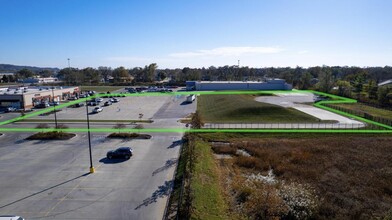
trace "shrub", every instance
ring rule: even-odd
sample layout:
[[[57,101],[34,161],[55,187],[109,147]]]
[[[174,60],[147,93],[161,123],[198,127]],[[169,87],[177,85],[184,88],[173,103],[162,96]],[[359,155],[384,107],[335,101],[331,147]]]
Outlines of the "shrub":
[[[237,149],[235,147],[229,146],[213,146],[212,149],[214,152],[214,153],[219,154],[229,154],[233,155],[236,154]]]
[[[139,124],[135,126],[135,129],[144,129],[144,126],[141,124]]]
[[[290,219],[292,218],[299,219],[308,219],[312,217],[318,205],[318,198],[315,194],[315,190],[312,189],[307,185],[293,183],[288,184],[283,184],[279,190],[279,196],[283,199],[289,210],[287,217]]]
[[[70,127],[64,124],[58,124],[57,127],[59,129],[67,129]]]
[[[244,204],[244,209],[247,216],[251,216],[251,219],[280,219],[281,216],[285,216],[288,212],[288,208],[285,203],[279,195],[277,190],[274,185],[271,185],[260,182],[256,181],[252,182],[253,187],[252,188],[252,192],[249,196],[247,201]]]
[[[126,125],[121,123],[118,123],[114,126],[113,127],[114,129],[118,129],[118,130],[126,128]]]
[[[132,139],[149,139],[153,136],[146,134],[130,133],[113,133],[109,135],[108,138],[115,138]]]
[[[51,127],[49,125],[45,123],[40,123],[42,124],[39,124],[35,127],[38,129],[46,129]]]
[[[199,129],[203,127],[204,125],[204,123],[201,115],[199,111],[197,111],[192,115],[191,122],[191,128],[195,129]]]
[[[64,132],[53,131],[49,132],[40,132],[32,135],[25,139],[30,140],[67,140],[75,136],[75,134],[66,133]]]
[[[257,158],[253,157],[242,156],[238,156],[235,160],[235,164],[241,167],[253,169],[255,168],[259,168],[261,167],[261,163],[260,162]]]

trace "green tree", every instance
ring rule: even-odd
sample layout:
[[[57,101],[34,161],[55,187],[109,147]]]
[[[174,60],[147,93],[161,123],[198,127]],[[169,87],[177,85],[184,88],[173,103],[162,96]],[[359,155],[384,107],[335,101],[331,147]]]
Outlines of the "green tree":
[[[44,70],[43,70],[38,73],[40,76],[40,77],[44,77],[45,78],[53,76],[53,71],[51,71],[46,69]]]
[[[155,72],[157,68],[158,67],[156,63],[153,63],[145,67],[145,70],[144,75],[145,73],[144,80],[146,82],[153,82],[155,77],[153,76],[155,76]]]
[[[35,76],[34,75],[34,73],[30,70],[25,68],[23,69],[18,71],[17,73],[17,77],[20,79],[25,79],[31,77]]]
[[[327,67],[323,67],[321,70],[319,77],[319,81],[317,85],[318,89],[323,92],[329,93],[332,89],[334,84],[334,77],[333,77],[331,69]]]
[[[302,89],[309,89],[311,85],[311,83],[312,75],[308,72],[307,71],[303,73],[300,79],[299,88]]]
[[[101,77],[99,71],[96,70],[96,69],[89,67],[82,70],[81,78],[83,82],[83,83],[96,84],[100,82],[101,81]]]
[[[377,95],[378,87],[377,82],[376,84],[375,80],[370,80],[368,86],[368,95],[369,99],[377,99]]]
[[[388,87],[382,86],[378,88],[378,101],[380,105],[385,106],[389,105],[389,102],[390,98],[388,97],[389,89]]]
[[[350,97],[351,95],[352,86],[351,86],[350,82],[342,80],[338,80],[336,84],[337,84],[338,88],[338,94],[339,96],[343,96]]]
[[[157,75],[157,79],[161,81],[165,79],[166,79],[167,75],[166,72],[163,71],[159,71]]]
[[[106,82],[108,81],[110,76],[112,76],[113,69],[112,71],[111,67],[107,67],[101,66],[99,68],[98,66],[98,71],[100,75],[104,80]]]
[[[353,85],[353,86],[355,90],[353,90],[357,93],[359,93],[363,91],[363,87],[366,81],[367,77],[367,72],[365,70],[361,69],[360,68],[354,76]]]
[[[8,75],[3,75],[2,80],[1,78],[1,82],[6,83],[10,82],[9,81],[8,77],[6,76]]]
[[[128,72],[128,70],[123,67],[119,67],[115,69],[114,68],[113,74],[112,72],[114,82],[130,82],[131,80],[131,78]]]

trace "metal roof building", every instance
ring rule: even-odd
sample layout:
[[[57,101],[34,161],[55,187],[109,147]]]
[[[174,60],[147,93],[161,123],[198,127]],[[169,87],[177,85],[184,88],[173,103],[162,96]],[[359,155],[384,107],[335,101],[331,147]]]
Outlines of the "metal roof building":
[[[203,91],[232,90],[291,90],[293,85],[288,84],[282,79],[271,79],[264,81],[186,81],[186,89],[189,91],[195,90],[198,91]]]

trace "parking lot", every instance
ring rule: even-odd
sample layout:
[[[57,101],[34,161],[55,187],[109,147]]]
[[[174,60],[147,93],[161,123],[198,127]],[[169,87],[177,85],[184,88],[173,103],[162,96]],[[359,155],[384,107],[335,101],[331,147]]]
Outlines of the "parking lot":
[[[171,104],[181,105],[185,97],[183,96],[134,96],[130,97],[120,97],[118,103],[114,103],[108,106],[104,106],[104,103],[110,99],[108,98],[103,98],[104,101],[100,103],[96,106],[89,106],[89,112],[91,113],[95,107],[100,106],[104,109],[102,112],[96,114],[89,114],[91,120],[97,119],[108,120],[135,120],[139,119],[140,114],[144,114],[143,115],[142,119],[152,119],[157,112],[162,108]],[[57,114],[57,119],[75,119],[86,120],[86,111],[85,106],[77,108],[70,108],[72,107],[63,108]],[[54,119],[54,114],[44,116],[38,116],[32,118],[34,119]],[[184,104],[183,108],[176,108],[176,111],[180,111],[177,113],[181,113],[183,109],[187,109]],[[182,115],[175,114],[176,118],[182,117]]]
[[[0,139],[0,173],[1,177],[0,186],[2,190],[0,197],[0,215],[13,214],[22,216],[28,219],[161,219],[172,184],[172,179],[178,157],[182,133],[154,133],[151,140],[135,140],[127,141],[115,139],[107,139],[105,133],[92,133],[92,152],[93,162],[96,172],[89,175],[89,159],[87,134],[78,132],[76,137],[66,141],[30,141],[24,140],[30,133],[5,133]],[[152,118],[154,123],[147,125],[154,127],[164,125],[170,127],[184,127],[176,120],[196,110],[196,104],[182,105],[186,97],[162,96],[158,97],[132,97],[120,98],[120,102],[105,108],[103,112],[90,116],[92,118],[112,120],[119,119],[138,119],[139,113],[144,113],[143,119]],[[106,152],[121,146],[133,147],[134,155],[130,160],[106,160]],[[68,108],[57,115],[60,119],[85,119],[85,107],[76,109]],[[22,122],[6,126],[14,127],[26,127]],[[35,118],[49,118],[54,116],[39,116]]]

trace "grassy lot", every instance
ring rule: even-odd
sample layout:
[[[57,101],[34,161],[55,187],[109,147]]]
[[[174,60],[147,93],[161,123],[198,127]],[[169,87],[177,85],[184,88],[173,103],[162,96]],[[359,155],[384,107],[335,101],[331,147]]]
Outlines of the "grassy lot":
[[[385,219],[392,217],[392,156],[390,152],[392,148],[392,135],[379,136],[375,135],[347,135],[297,134],[285,137],[286,134],[267,134],[261,137],[232,134],[234,135],[218,136],[216,140],[230,142],[230,145],[210,145],[216,153],[232,154],[232,158],[216,159],[216,163],[210,162],[201,169],[209,169],[219,167],[220,183],[213,183],[219,186],[223,186],[227,189],[221,191],[231,211],[228,215],[239,214],[250,218],[273,219],[277,216],[289,219]],[[250,176],[266,176],[271,169],[276,183],[267,183],[262,180],[249,179]],[[212,158],[206,154],[212,154],[204,144],[200,148],[206,158]],[[214,134],[198,134],[197,136],[213,141]],[[239,156],[234,153],[239,149],[246,151],[251,156]],[[197,163],[207,163],[200,158],[197,158]],[[195,195],[195,201],[198,196],[203,197],[208,195]],[[206,178],[200,178],[202,182]],[[209,181],[204,185],[210,185]]]
[[[363,112],[372,115],[376,117],[380,117],[392,120],[392,111],[388,110],[386,110],[369,106],[359,103],[352,103],[350,104],[332,104],[335,106],[339,106],[348,109]]]
[[[279,123],[315,122],[319,122],[319,119],[291,108],[285,108],[270,104],[258,102],[254,100],[254,96],[250,95],[202,95],[198,97],[198,109],[206,122],[256,122]]]
[[[193,193],[194,199],[193,201],[191,219],[230,219],[227,215],[227,204],[224,200],[222,190],[219,183],[219,175],[216,163],[211,153],[211,149],[208,143],[201,141],[197,141],[194,149],[196,157],[196,161],[194,165],[194,171],[191,184],[191,188]]]
[[[99,93],[101,92],[105,92],[109,91],[111,92],[117,90],[122,89],[126,86],[80,86],[81,90],[84,91],[95,91]]]

